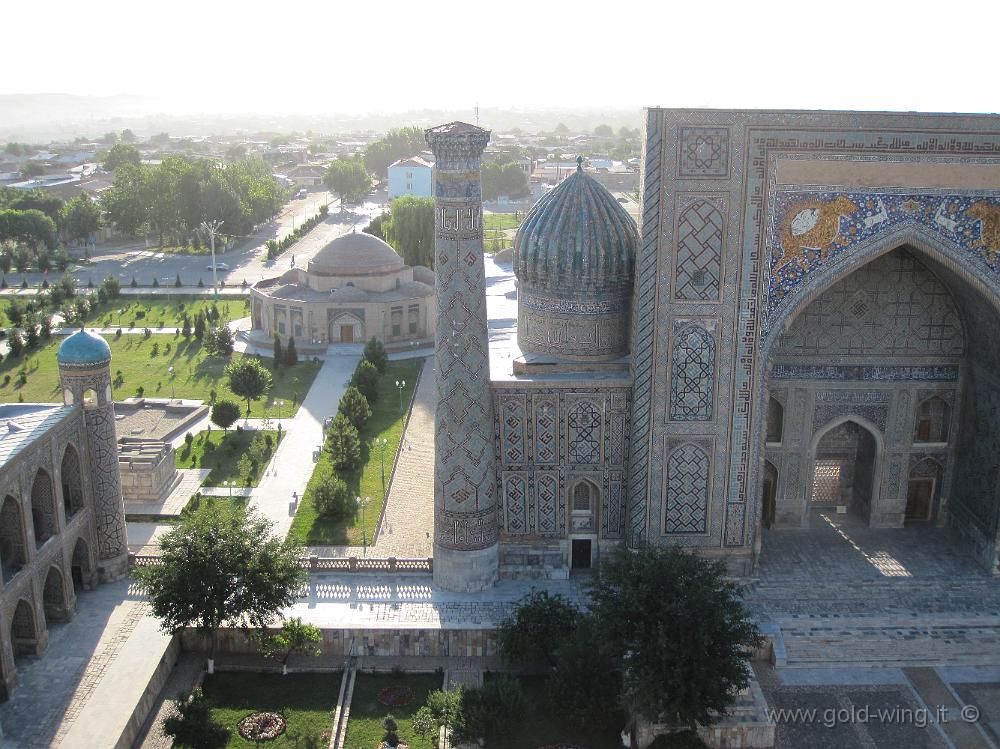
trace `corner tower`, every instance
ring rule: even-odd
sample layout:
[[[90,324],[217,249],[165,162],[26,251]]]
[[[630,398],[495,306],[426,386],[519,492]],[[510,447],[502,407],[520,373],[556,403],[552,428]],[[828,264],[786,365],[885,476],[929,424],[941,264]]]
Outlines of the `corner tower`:
[[[454,591],[478,591],[495,584],[499,563],[492,396],[490,386],[480,173],[481,155],[490,139],[489,131],[465,123],[455,122],[427,130],[424,135],[435,156],[435,243],[437,307],[436,360],[438,395],[435,435],[435,504],[434,581],[437,586]]]
[[[127,574],[127,542],[125,516],[119,469],[110,369],[111,351],[106,341],[98,334],[81,330],[67,338],[60,346],[57,358],[65,405],[82,404],[86,430],[85,453],[90,472],[98,548],[98,571],[102,581],[116,580]]]

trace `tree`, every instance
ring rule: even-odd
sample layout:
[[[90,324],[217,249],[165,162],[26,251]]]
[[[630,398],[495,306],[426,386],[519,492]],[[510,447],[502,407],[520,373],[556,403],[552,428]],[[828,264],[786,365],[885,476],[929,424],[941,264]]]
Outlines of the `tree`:
[[[498,641],[501,654],[505,662],[511,665],[521,664],[536,665],[543,664],[550,668],[556,664],[556,651],[560,643],[579,623],[581,616],[578,608],[562,595],[534,590],[521,600],[513,614],[502,622],[498,629]]]
[[[454,691],[435,690],[428,695],[426,704],[421,710],[425,709],[432,719],[434,728],[431,730],[436,730],[443,726],[448,734],[457,721],[461,707],[462,689]],[[416,725],[413,730],[417,730]]]
[[[137,138],[132,130],[128,128],[121,131],[120,138],[121,142],[127,144],[131,144],[136,142]]]
[[[277,369],[284,361],[284,355],[280,337],[278,333],[274,333],[273,347],[274,353],[273,357],[275,369]]]
[[[610,138],[614,136],[614,132],[610,125],[603,124],[595,127],[594,134],[599,137],[603,137]]]
[[[34,210],[40,211],[54,221],[58,222],[63,204],[62,199],[41,189],[25,189],[0,187],[0,208],[23,211]]]
[[[324,176],[324,182],[327,188],[341,196],[342,202],[355,202],[365,195],[371,188],[372,184],[371,179],[361,160],[357,158],[339,159],[330,163]]]
[[[135,166],[139,165],[142,159],[141,155],[137,148],[133,145],[124,143],[119,143],[111,147],[108,152],[103,163],[103,169],[108,172],[115,172],[122,166],[127,164]]]
[[[85,243],[90,235],[99,230],[102,223],[101,208],[85,193],[81,193],[64,205],[61,213],[62,223],[69,237]]]
[[[192,330],[189,317],[187,313],[184,313],[182,326],[181,333],[185,339],[189,339],[192,334]]]
[[[212,719],[210,705],[201,688],[196,688],[190,694],[182,693],[174,699],[174,710],[163,721],[163,733],[173,738],[178,746],[185,746],[194,749],[221,749],[228,742],[229,730]]]
[[[112,186],[102,194],[102,204],[111,220],[120,231],[131,236],[137,235],[146,226],[148,211],[147,192],[148,170],[144,165],[127,163],[117,169]]]
[[[464,689],[461,693],[459,712],[454,730],[456,743],[476,742],[482,740],[487,746],[497,740],[513,733],[521,718],[527,712],[528,704],[520,683],[515,677],[501,676],[485,682],[481,688]]]
[[[240,414],[240,406],[234,401],[226,399],[222,399],[215,402],[211,410],[211,422],[227,431],[239,418]]]
[[[623,705],[651,721],[695,728],[697,724],[709,725],[730,706],[749,682],[748,654],[763,643],[757,628],[740,597],[741,588],[726,579],[725,562],[707,560],[674,547],[647,547],[635,552],[621,548],[602,560],[600,575],[589,591],[590,607],[596,629],[623,666]]]
[[[371,415],[371,409],[367,400],[360,390],[353,386],[349,386],[345,391],[340,400],[338,412],[344,415],[353,426],[359,430],[363,428],[368,419]]]
[[[343,471],[353,471],[360,462],[361,454],[361,444],[358,431],[350,422],[344,414],[338,413],[332,421],[330,425],[325,447],[330,453],[335,469]]]
[[[226,357],[233,353],[234,347],[234,336],[232,330],[226,325],[220,324],[210,326],[204,337],[204,345],[206,350],[209,355]]]
[[[366,359],[362,359],[357,366],[353,374],[350,384],[360,390],[369,403],[373,404],[377,401],[378,393],[378,383],[379,375],[377,370],[373,364]]]
[[[229,389],[234,393],[247,401],[247,416],[250,416],[251,401],[260,399],[270,388],[272,384],[272,378],[270,373],[256,357],[245,356],[237,360],[232,361],[225,369],[225,373],[228,378]]]
[[[570,131],[568,127],[564,123],[560,122],[555,126],[554,132],[558,135],[568,135]]]
[[[50,248],[55,248],[58,235],[56,224],[50,217],[40,210],[34,209],[21,210],[13,209],[0,210],[0,241],[9,239],[29,243],[41,243]]]
[[[529,192],[528,179],[520,165],[512,161],[495,161],[482,165],[482,195],[484,200],[496,200],[501,197],[518,198],[526,196]]]
[[[293,366],[298,363],[298,358],[295,343],[294,336],[290,336],[288,342],[285,352],[284,359],[285,363],[289,366]]]
[[[265,627],[286,608],[294,603],[306,576],[298,563],[300,548],[273,535],[271,524],[264,518],[249,512],[242,506],[212,504],[201,505],[198,510],[181,518],[177,526],[160,538],[160,564],[135,568],[135,577],[149,597],[151,608],[164,630],[172,634],[192,625],[210,637],[209,672],[213,671],[218,629],[226,622],[244,629]]]
[[[599,633],[587,617],[583,617],[576,626],[565,631],[554,652],[554,667],[546,682],[549,701],[557,713],[566,717],[590,730],[600,731],[614,724],[622,725],[622,720],[615,708],[621,701],[621,674],[617,658],[605,646]]]
[[[117,299],[120,295],[120,283],[118,279],[109,273],[103,281],[101,286],[105,291],[109,300],[112,299]]]
[[[8,337],[8,343],[10,355],[16,357],[20,356],[24,350],[24,341],[19,331],[15,329],[12,331]]]
[[[346,482],[334,475],[327,477],[313,489],[312,500],[317,512],[322,516],[333,519],[340,519],[352,515],[355,508],[354,503],[350,496]]]
[[[387,241],[404,259],[409,266],[422,265],[430,268],[434,268],[434,198],[404,196],[391,200],[389,220],[381,225]]]
[[[363,358],[371,363],[377,370],[379,374],[384,374],[388,363],[388,358],[382,341],[373,336],[365,345],[363,354]]]
[[[194,330],[194,335],[197,340],[201,340],[205,334],[206,326],[206,321],[203,312],[199,311],[195,317]]]
[[[423,130],[415,126],[392,129],[382,138],[368,145],[364,152],[364,163],[368,170],[380,179],[386,178],[388,166],[399,159],[415,155],[427,147]]]
[[[280,659],[283,676],[288,674],[287,664],[290,657],[295,653],[308,654],[316,656],[320,655],[320,649],[316,646],[322,639],[322,632],[315,626],[305,622],[299,617],[291,617],[283,622],[282,628],[276,634],[268,630],[258,638],[262,654],[269,658]]]

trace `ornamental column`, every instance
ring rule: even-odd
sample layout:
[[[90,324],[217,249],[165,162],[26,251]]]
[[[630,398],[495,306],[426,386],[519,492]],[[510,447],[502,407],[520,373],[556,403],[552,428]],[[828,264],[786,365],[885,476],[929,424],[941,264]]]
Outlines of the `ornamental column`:
[[[475,592],[492,586],[497,579],[499,563],[492,397],[490,387],[480,172],[481,155],[490,139],[489,131],[459,121],[427,130],[424,135],[435,156],[435,259],[437,307],[436,349],[436,377],[438,392],[435,432],[435,527],[433,575],[435,585],[447,590]]]

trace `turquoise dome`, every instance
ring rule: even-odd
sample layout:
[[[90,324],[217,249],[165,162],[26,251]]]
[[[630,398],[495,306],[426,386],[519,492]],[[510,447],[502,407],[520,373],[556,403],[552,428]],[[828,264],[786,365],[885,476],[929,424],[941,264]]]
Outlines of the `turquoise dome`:
[[[103,337],[96,333],[84,330],[80,330],[66,338],[60,346],[58,352],[57,359],[59,366],[92,366],[107,363],[111,360],[111,349]]]
[[[514,271],[520,287],[560,297],[576,297],[582,294],[631,293],[638,236],[634,221],[607,189],[583,171],[578,158],[578,169],[534,205],[518,229],[514,247]]]

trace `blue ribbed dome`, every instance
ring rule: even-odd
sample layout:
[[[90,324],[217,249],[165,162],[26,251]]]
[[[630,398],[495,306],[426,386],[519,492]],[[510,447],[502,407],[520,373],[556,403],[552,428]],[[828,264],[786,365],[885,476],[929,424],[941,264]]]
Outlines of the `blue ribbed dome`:
[[[84,330],[80,330],[66,338],[60,346],[58,352],[57,358],[59,366],[91,366],[109,362],[111,358],[111,349],[103,337],[96,333]]]
[[[608,191],[579,167],[577,171],[539,200],[528,213],[516,235],[514,249],[514,270],[520,288],[537,290],[560,296],[578,296],[580,292],[595,293],[631,291],[638,238],[635,222]]]

